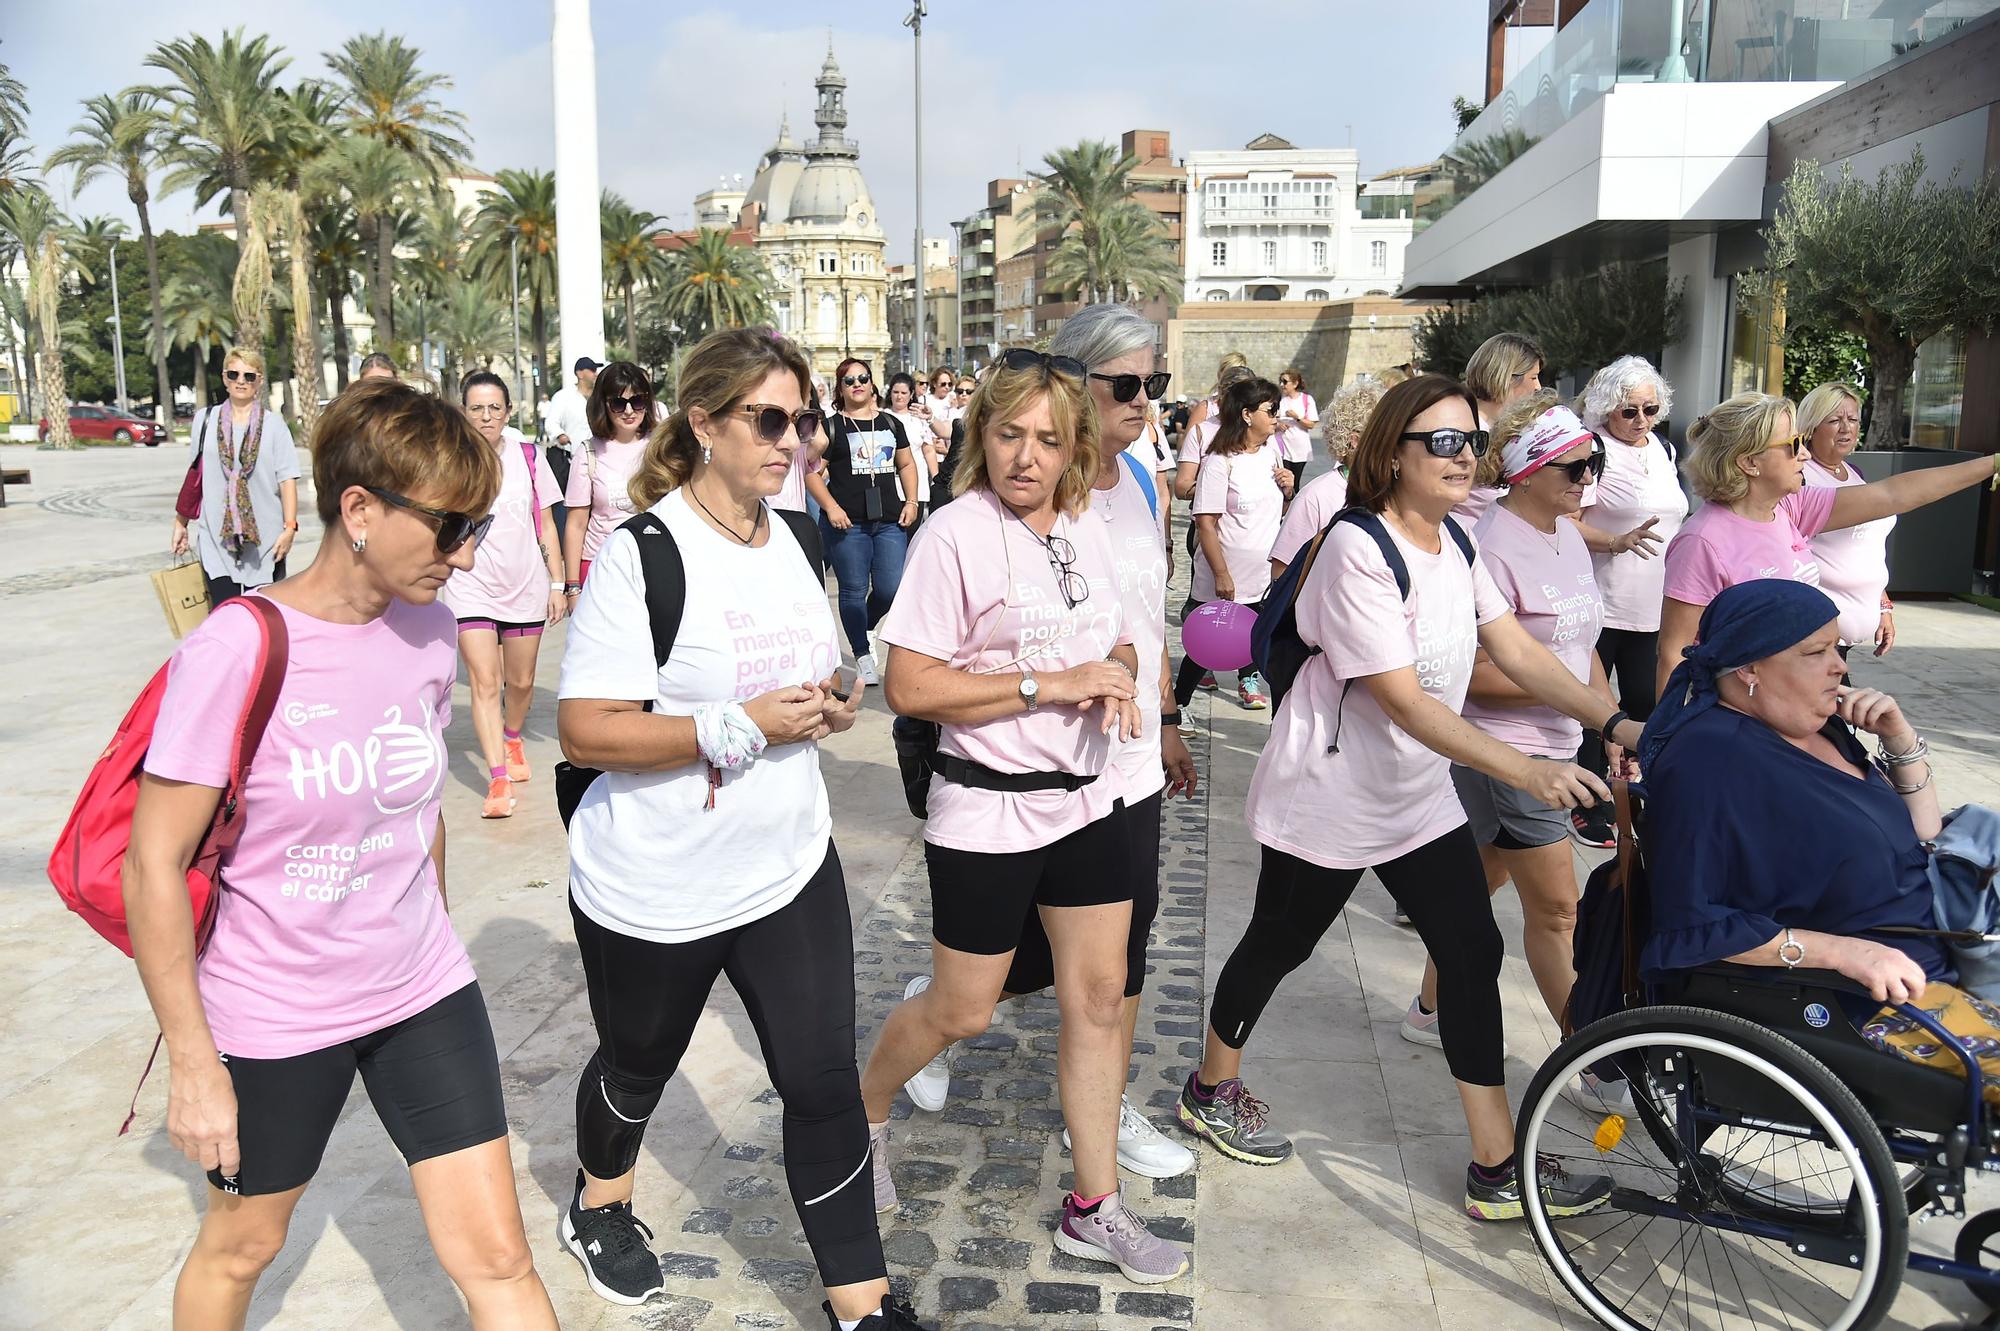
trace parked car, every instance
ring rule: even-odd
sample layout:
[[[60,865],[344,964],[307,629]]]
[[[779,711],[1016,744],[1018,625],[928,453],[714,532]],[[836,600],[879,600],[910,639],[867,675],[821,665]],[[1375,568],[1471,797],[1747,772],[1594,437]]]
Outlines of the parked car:
[[[156,423],[134,413],[122,411],[115,407],[86,404],[72,404],[69,409],[70,431],[75,437],[156,446],[162,441],[162,433]],[[46,442],[50,428],[45,416],[38,422],[38,438]]]

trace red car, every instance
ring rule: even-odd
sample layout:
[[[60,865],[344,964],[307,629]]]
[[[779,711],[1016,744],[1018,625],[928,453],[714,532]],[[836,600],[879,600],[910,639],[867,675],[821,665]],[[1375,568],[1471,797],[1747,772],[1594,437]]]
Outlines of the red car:
[[[162,441],[163,433],[154,421],[114,407],[85,404],[72,404],[69,409],[69,422],[72,435],[82,439],[96,439],[156,446]],[[38,439],[47,441],[50,425],[45,416],[38,424]]]

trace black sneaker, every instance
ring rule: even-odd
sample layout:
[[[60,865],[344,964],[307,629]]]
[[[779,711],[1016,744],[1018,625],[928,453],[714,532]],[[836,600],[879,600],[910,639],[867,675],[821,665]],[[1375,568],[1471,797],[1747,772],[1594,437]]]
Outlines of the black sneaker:
[[[1573,840],[1584,846],[1601,849],[1614,849],[1617,844],[1616,831],[1609,806],[1600,803],[1589,808],[1580,808],[1572,811],[1571,820]]]
[[[907,1302],[890,1295],[884,1297],[880,1310],[865,1317],[858,1324],[857,1331],[927,1331],[917,1319],[913,1307]],[[827,1302],[822,1301],[822,1309],[827,1317],[830,1331],[839,1331],[840,1321]]]
[[[659,1260],[646,1243],[652,1236],[650,1229],[633,1215],[629,1201],[584,1210],[580,1203],[584,1177],[579,1168],[574,1198],[564,1212],[559,1231],[562,1244],[582,1263],[590,1287],[605,1300],[620,1304],[637,1306],[665,1287]]]
[[[1607,1203],[1613,1187],[1610,1177],[1596,1174],[1572,1177],[1555,1157],[1543,1153],[1539,1159],[1539,1184],[1547,1213],[1557,1217],[1582,1215]],[[1510,1168],[1504,1178],[1493,1182],[1484,1181],[1473,1167],[1467,1166],[1464,1208],[1471,1218],[1486,1221],[1522,1219],[1524,1210],[1517,1166]]]

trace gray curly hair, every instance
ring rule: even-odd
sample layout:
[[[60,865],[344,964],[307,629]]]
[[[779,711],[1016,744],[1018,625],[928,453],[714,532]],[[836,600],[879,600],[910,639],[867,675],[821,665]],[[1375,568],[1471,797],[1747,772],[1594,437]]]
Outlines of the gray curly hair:
[[[1643,357],[1627,354],[1594,372],[1576,401],[1576,409],[1583,425],[1593,431],[1601,429],[1610,415],[1621,406],[1632,392],[1643,387],[1651,387],[1657,395],[1662,419],[1671,414],[1672,390],[1657,369]]]

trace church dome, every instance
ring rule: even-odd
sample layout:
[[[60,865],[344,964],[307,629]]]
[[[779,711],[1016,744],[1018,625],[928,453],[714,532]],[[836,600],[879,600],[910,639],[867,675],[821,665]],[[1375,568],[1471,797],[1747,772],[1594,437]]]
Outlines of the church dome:
[[[858,207],[857,225],[875,227],[872,200],[858,164],[859,146],[845,137],[847,110],[845,103],[847,83],[830,48],[816,82],[818,101],[814,117],[819,137],[804,148],[805,164],[790,192],[788,205],[782,213],[772,212],[784,221],[821,224],[846,222]]]
[[[758,206],[761,217],[769,221],[783,221],[789,212],[795,188],[805,168],[805,154],[790,134],[788,116],[782,118],[777,141],[763,156],[745,197],[744,208]]]

